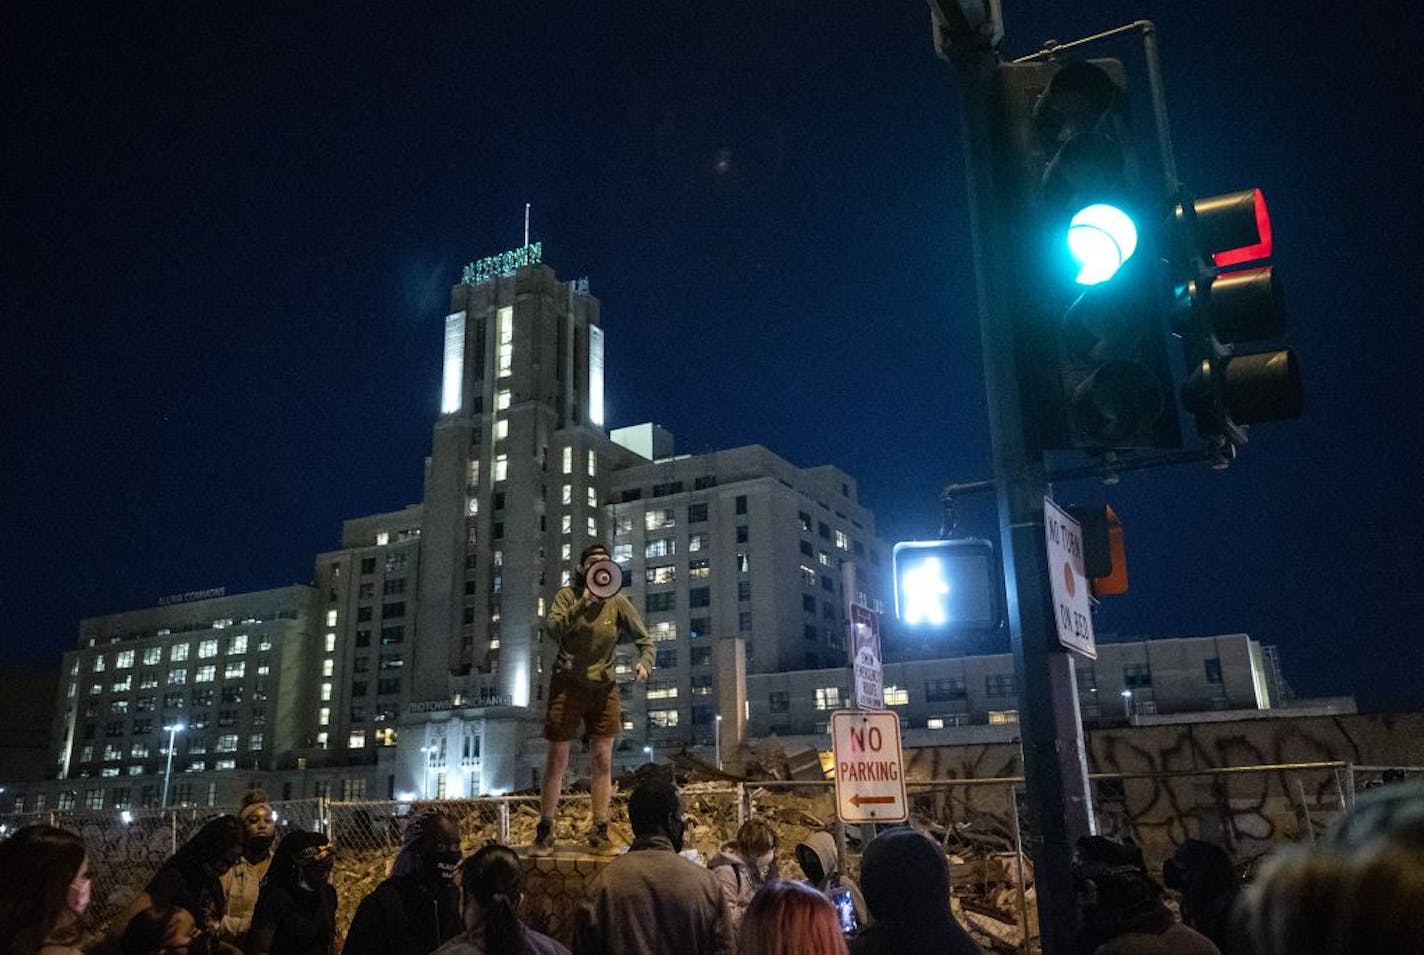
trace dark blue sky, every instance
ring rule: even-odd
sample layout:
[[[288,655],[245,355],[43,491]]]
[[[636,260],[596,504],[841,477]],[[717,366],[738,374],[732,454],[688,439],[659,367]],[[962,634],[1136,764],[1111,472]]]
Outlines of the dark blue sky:
[[[832,463],[854,473],[887,538],[933,534],[940,485],[990,474],[954,74],[933,55],[924,3],[737,3],[682,4],[351,4],[319,10],[148,3],[8,6],[0,16],[5,136],[0,307],[4,322],[3,655],[47,660],[73,644],[80,617],[149,605],[164,594],[223,585],[234,591],[310,580],[313,554],[337,544],[341,519],[416,502],[437,401],[442,315],[463,262],[520,244],[524,202],[533,202],[534,234],[563,278],[588,276],[608,329],[610,425],[655,420],[674,431],[684,452],[761,442],[801,465]],[[1423,587],[1419,584],[1421,336],[1419,12],[1389,3],[1339,22],[1339,6],[1213,1],[1189,4],[1008,4],[1006,50],[1017,54],[1147,16],[1157,20],[1181,174],[1202,194],[1260,184],[1268,196],[1308,393],[1303,420],[1259,429],[1237,465],[1218,475],[1203,466],[1129,476],[1118,488],[1060,487],[1064,500],[1112,500],[1127,525],[1133,591],[1102,606],[1099,633],[1185,635],[1244,630],[1281,648],[1288,678],[1305,694],[1358,693],[1365,706],[1424,706]],[[965,529],[993,534],[987,501],[966,508]]]

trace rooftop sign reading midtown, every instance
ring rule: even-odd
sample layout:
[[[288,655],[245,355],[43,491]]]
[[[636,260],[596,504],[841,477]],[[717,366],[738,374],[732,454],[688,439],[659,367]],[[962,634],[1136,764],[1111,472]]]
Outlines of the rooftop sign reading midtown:
[[[461,284],[476,285],[491,281],[497,277],[513,275],[518,268],[541,263],[542,259],[541,243],[536,242],[520,248],[480,259],[466,265],[463,270]]]

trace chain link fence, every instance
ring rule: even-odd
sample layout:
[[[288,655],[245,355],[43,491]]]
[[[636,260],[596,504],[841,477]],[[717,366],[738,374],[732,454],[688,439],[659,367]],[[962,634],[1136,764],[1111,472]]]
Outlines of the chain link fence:
[[[1095,774],[1090,780],[1099,833],[1137,841],[1154,873],[1185,837],[1201,838],[1225,846],[1247,876],[1256,862],[1277,845],[1314,839],[1353,801],[1355,792],[1402,779],[1424,779],[1424,767],[1378,767],[1330,761],[1167,773]],[[955,910],[988,949],[1007,952],[1035,950],[1036,904],[1030,855],[1035,838],[1019,777],[907,782],[911,823],[941,843],[951,859]],[[837,823],[833,782],[769,781],[733,783],[694,783],[683,786],[688,848],[705,862],[734,837],[740,823],[754,815],[768,820],[778,832],[777,865],[782,876],[801,878],[794,847],[818,830],[835,834],[845,873],[857,878],[861,849],[873,835],[871,827]],[[0,836],[28,823],[47,823],[77,832],[89,848],[94,889],[88,920],[95,935],[132,900],[167,857],[219,811],[214,808],[99,812],[59,811],[0,816]],[[405,817],[423,802],[309,800],[274,802],[280,833],[296,828],[326,832],[338,849],[333,877],[339,896],[338,926],[344,933],[358,904],[387,874],[401,843]],[[606,862],[575,852],[592,820],[588,795],[574,793],[562,800],[556,837],[564,851],[554,857],[527,861],[524,915],[531,925],[558,938],[569,938],[573,914],[590,881]],[[493,841],[519,847],[531,845],[539,816],[538,796],[515,795],[437,802],[458,822],[466,855]],[[626,792],[615,792],[609,825],[615,840],[632,841],[626,814]]]

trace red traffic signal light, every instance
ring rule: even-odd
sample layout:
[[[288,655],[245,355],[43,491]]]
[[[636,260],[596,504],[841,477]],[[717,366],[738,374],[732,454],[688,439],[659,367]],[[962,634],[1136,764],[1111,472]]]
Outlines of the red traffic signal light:
[[[1286,349],[1238,354],[1237,346],[1282,335],[1287,325],[1282,285],[1272,266],[1264,263],[1273,253],[1273,239],[1268,210],[1261,190],[1254,188],[1202,199],[1184,196],[1175,204],[1168,223],[1169,253],[1176,275],[1177,331],[1182,339],[1189,377],[1181,390],[1184,406],[1195,416],[1199,432],[1211,444],[1219,465],[1226,465],[1246,438],[1245,425],[1297,418],[1303,411],[1303,390],[1299,366],[1293,353]]]

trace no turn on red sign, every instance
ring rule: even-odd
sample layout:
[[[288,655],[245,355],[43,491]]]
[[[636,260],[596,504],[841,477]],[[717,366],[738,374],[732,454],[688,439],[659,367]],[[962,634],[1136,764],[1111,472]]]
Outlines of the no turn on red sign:
[[[1046,543],[1051,590],[1054,604],[1054,617],[1061,645],[1090,659],[1097,658],[1091,611],[1089,584],[1085,571],[1081,526],[1076,520],[1050,500],[1045,499],[1044,505]]]
[[[893,712],[864,710],[854,711],[844,710],[832,713],[831,722],[835,763],[835,784],[838,818],[847,823],[878,822],[900,822],[909,818],[903,771],[899,717]]]

